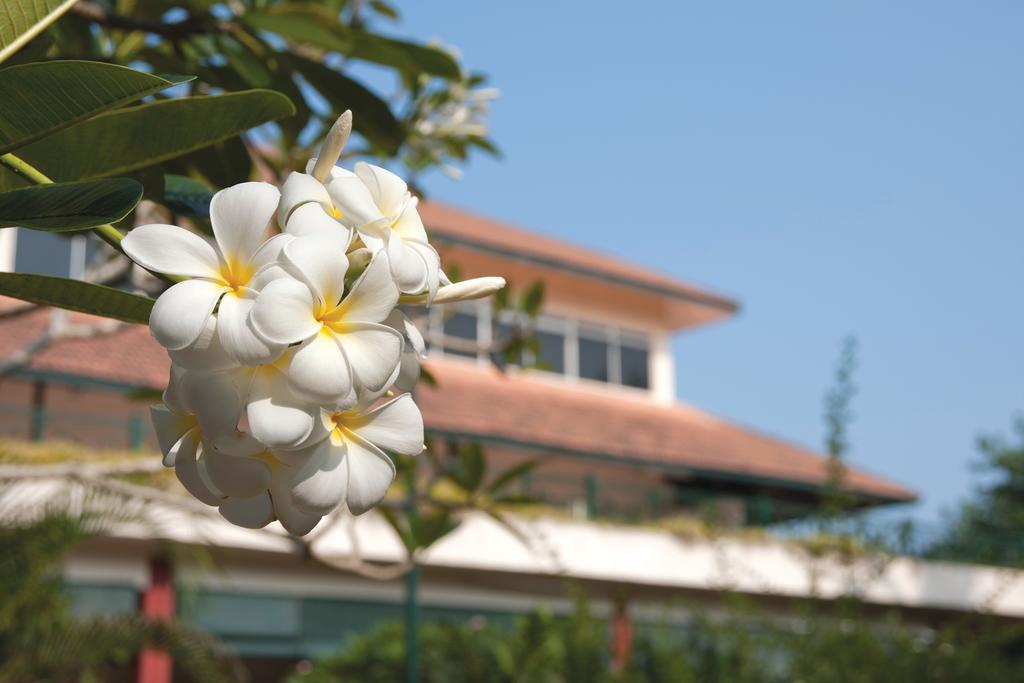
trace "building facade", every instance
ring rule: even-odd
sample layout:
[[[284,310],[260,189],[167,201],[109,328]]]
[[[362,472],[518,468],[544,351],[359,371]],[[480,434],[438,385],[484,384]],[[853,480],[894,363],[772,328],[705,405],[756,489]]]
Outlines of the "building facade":
[[[476,514],[422,556],[424,617],[506,619],[542,603],[566,610],[565,578],[580,582],[600,600],[629,593],[638,618],[669,615],[680,620],[696,606],[711,606],[724,589],[777,600],[839,595],[847,567],[825,568],[826,583],[813,583],[800,552],[767,538],[755,541],[685,538],[663,521],[700,518],[726,528],[766,525],[805,516],[819,503],[828,486],[828,468],[821,454],[729,422],[677,400],[672,336],[734,316],[738,305],[729,298],[631,264],[439,204],[425,204],[421,213],[446,264],[457,264],[463,277],[501,273],[518,288],[543,281],[545,306],[535,322],[536,343],[520,357],[495,356],[495,348],[519,323],[483,300],[452,310],[413,311],[423,316],[430,352],[427,367],[438,382],[416,390],[433,450],[442,454],[467,441],[484,445],[491,465],[500,470],[534,458],[542,464],[516,486],[541,503],[541,513],[522,519],[519,537]],[[80,613],[138,610],[149,592],[169,583],[177,596],[174,613],[222,637],[269,679],[299,660],[332,651],[347,633],[360,632],[376,620],[399,617],[403,590],[401,581],[375,582],[301,557],[284,534],[236,529],[214,514],[197,521],[167,509],[158,537],[210,552],[218,569],[184,561],[168,579],[160,544],[136,529],[92,540],[73,554],[64,568]],[[11,439],[67,442],[104,450],[156,449],[146,413],[154,392],[166,383],[169,361],[144,328],[0,300],[0,434]],[[912,610],[973,609],[999,577],[970,574],[971,589],[958,596],[942,595],[931,580],[945,569],[923,564],[891,567],[868,582],[869,600]],[[387,564],[401,558],[399,540],[372,512],[317,539],[322,557],[346,558],[356,550],[370,562]],[[864,507],[911,501],[915,494],[898,484],[853,468],[843,481],[857,505]],[[55,495],[61,482],[39,480],[17,494],[35,500]],[[1008,615],[1024,615],[1024,594],[1001,593],[999,607]],[[32,263],[20,251],[6,265]]]

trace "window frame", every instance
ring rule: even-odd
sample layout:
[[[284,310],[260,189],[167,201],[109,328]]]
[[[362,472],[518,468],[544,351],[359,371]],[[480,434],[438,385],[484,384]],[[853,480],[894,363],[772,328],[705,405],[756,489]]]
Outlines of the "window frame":
[[[539,331],[563,335],[563,373],[532,367],[520,368],[550,376],[558,376],[571,383],[579,383],[646,393],[653,393],[653,333],[580,318],[543,313],[535,319],[534,328]],[[493,330],[496,323],[515,323],[522,315],[516,311],[501,311],[496,318],[490,299],[459,303],[453,312],[471,312],[477,318],[477,341],[484,350],[494,341]],[[579,373],[579,341],[581,337],[604,342],[607,346],[608,379],[605,381],[581,377]],[[624,346],[645,351],[647,361],[647,387],[638,387],[624,384],[622,372],[622,350]],[[444,313],[441,307],[430,307],[428,314],[428,329],[426,337],[432,354],[451,359],[473,362],[474,358],[444,351]],[[481,350],[474,359],[480,366],[490,363],[489,354]],[[531,352],[524,351],[524,363],[531,364],[536,361]]]

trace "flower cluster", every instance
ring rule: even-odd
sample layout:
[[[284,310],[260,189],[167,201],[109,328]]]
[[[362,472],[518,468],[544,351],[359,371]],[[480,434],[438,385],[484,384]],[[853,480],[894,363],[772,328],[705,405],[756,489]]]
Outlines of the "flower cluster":
[[[318,159],[311,160],[305,173],[291,173],[280,191],[269,183],[247,182],[217,192],[209,208],[214,241],[173,225],[145,225],[132,230],[121,244],[126,254],[148,270],[183,278],[158,297],[149,320],[152,335],[168,352],[173,364],[163,402],[150,411],[165,461],[190,493],[237,525],[256,529],[276,520],[294,534],[307,534],[322,517],[341,505],[359,515],[383,500],[396,472],[389,454],[417,455],[423,448],[423,419],[409,392],[418,378],[424,340],[398,307],[399,303],[440,303],[487,296],[505,284],[501,278],[484,278],[453,284],[444,276],[406,183],[387,170],[360,162],[353,173],[334,166],[350,130],[351,115],[344,115],[332,129]],[[274,218],[281,231],[266,239],[268,225]]]

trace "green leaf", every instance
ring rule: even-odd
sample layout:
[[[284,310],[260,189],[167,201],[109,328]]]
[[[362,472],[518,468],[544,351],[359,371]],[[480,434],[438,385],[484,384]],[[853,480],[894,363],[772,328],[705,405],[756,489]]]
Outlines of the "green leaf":
[[[4,0],[0,5],[0,62],[2,62],[68,10],[78,0]]]
[[[250,27],[275,33],[293,42],[396,68],[410,77],[425,73],[451,79],[459,79],[461,72],[458,62],[448,53],[436,48],[351,28],[341,23],[336,14],[323,7],[297,3],[284,3],[246,14],[242,18]]]
[[[20,273],[0,273],[0,294],[38,304],[63,308],[139,324],[147,324],[154,300],[109,287],[61,277]]]
[[[196,175],[212,187],[227,187],[250,179],[253,168],[253,161],[240,137],[234,137],[191,153],[176,160],[173,165],[183,164],[188,170],[187,175]]]
[[[353,128],[385,154],[392,155],[396,153],[404,137],[402,127],[386,102],[361,84],[322,64],[298,57],[293,57],[290,61],[294,67],[332,106],[335,111],[339,113],[351,108],[353,115]]]
[[[89,179],[125,173],[171,159],[236,136],[253,127],[294,114],[294,107],[288,98],[274,91],[251,90],[216,96],[186,97],[147,103],[102,114],[24,147],[18,155],[57,180]]]
[[[352,57],[393,67],[410,76],[414,76],[424,73],[454,80],[460,78],[461,72],[458,62],[448,53],[437,48],[387,37],[362,31],[352,31],[353,48],[348,54]]]
[[[164,202],[167,207],[177,214],[188,217],[199,217],[204,218],[209,216],[210,203],[214,194],[212,190],[203,183],[190,177],[169,174],[164,176]]]
[[[541,460],[528,460],[506,470],[492,481],[487,487],[487,491],[492,494],[497,493],[507,485],[521,478],[540,465]]]
[[[482,482],[486,466],[482,447],[477,443],[461,444],[456,455],[456,462],[452,474],[452,479],[467,492],[473,492],[477,490]]]
[[[5,103],[0,113],[0,155],[103,112],[192,79],[192,77],[180,77],[170,80],[118,65],[76,60],[38,62],[14,66],[0,71],[0,102]]]
[[[536,317],[539,313],[543,302],[544,294],[544,282],[539,280],[532,283],[526,291],[520,296],[520,309],[531,317]]]
[[[348,54],[353,50],[354,44],[350,35],[350,29],[341,23],[336,14],[325,8],[307,4],[291,3],[285,3],[269,7],[261,11],[248,12],[242,18],[245,23],[255,29],[272,32],[300,45],[308,45],[326,50]]]
[[[122,220],[134,209],[142,197],[143,187],[135,181],[126,177],[93,181],[62,183],[27,187],[0,194],[0,227],[12,227],[16,226],[52,232],[72,232]]]

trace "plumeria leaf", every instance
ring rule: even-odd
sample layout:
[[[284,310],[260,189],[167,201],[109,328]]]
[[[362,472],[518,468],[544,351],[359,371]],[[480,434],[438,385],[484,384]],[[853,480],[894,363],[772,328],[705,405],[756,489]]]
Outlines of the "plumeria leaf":
[[[310,4],[292,3],[283,3],[258,11],[249,12],[244,15],[244,22],[255,29],[272,32],[296,43],[349,55],[353,48],[349,29],[341,23],[336,13],[332,12],[328,9]]]
[[[253,127],[291,115],[295,111],[291,101],[280,93],[264,90],[251,90],[216,96],[186,97],[152,102],[105,113],[37,141],[23,148],[18,154],[37,168],[59,180],[89,179],[125,173],[183,155],[238,135]]]
[[[180,215],[193,218],[197,217],[204,218],[209,216],[210,204],[214,193],[209,187],[200,181],[190,177],[178,175],[169,174],[164,176],[164,204],[172,211]]]
[[[450,473],[451,478],[462,488],[467,492],[475,492],[481,485],[485,471],[486,465],[482,447],[477,443],[460,444],[456,454],[456,459]]]
[[[458,527],[458,522],[453,519],[450,511],[443,509],[439,509],[426,513],[422,513],[409,517],[411,537],[414,548],[424,548],[429,546]]]
[[[531,317],[536,317],[539,313],[543,302],[544,294],[544,282],[539,280],[532,283],[526,291],[521,295],[520,302],[520,309]]]
[[[354,129],[366,138],[369,142],[389,155],[396,153],[404,135],[401,125],[395,117],[388,104],[371,91],[359,83],[338,72],[319,63],[299,57],[292,57],[289,61],[294,67],[332,106],[338,112],[352,110]]]
[[[60,277],[20,273],[0,273],[0,294],[42,305],[52,306],[116,319],[132,323],[147,324],[154,300],[106,286]]]
[[[72,60],[20,64],[0,71],[0,102],[5,103],[0,113],[0,155],[103,112],[192,79],[188,77],[163,78],[125,67],[97,62]]]
[[[509,484],[519,480],[540,465],[540,460],[529,460],[506,470],[488,484],[487,491],[492,494],[498,493]]]
[[[5,60],[74,5],[77,0],[4,0],[0,5],[0,63]]]
[[[128,177],[92,181],[64,183],[27,187],[0,194],[0,227],[11,227],[16,226],[52,232],[72,232],[122,220],[133,210],[142,197],[143,186]]]
[[[346,26],[338,18],[337,14],[325,8],[303,3],[282,3],[259,11],[246,13],[243,20],[252,28],[272,32],[297,43],[343,54],[350,57],[396,68],[407,76],[414,77],[421,73],[457,80],[460,76],[459,64],[451,55],[437,48],[387,37]]]
[[[416,540],[409,528],[398,515],[394,510],[381,506],[378,510],[399,537],[403,545],[410,554],[416,549]]]
[[[349,56],[356,58],[397,68],[408,76],[416,76],[422,73],[438,76],[449,79],[458,79],[461,71],[456,60],[448,53],[438,48],[386,37],[364,31],[354,30],[352,38],[355,44]]]

